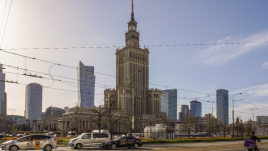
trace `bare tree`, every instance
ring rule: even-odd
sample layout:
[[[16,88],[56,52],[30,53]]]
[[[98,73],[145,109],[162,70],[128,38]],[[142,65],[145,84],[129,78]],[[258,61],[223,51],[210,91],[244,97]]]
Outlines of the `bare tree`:
[[[187,133],[188,135],[188,139],[190,139],[190,133],[195,130],[196,121],[195,120],[191,113],[188,113],[187,115],[183,117],[182,122],[180,126],[180,128],[182,131]]]
[[[214,133],[216,130],[216,126],[218,122],[218,120],[212,116],[211,117],[207,117],[206,121],[206,125],[207,131],[208,132],[211,134],[211,138],[213,138],[214,134]]]
[[[108,121],[110,131],[109,129],[109,131],[111,135],[110,136],[112,140],[112,136],[114,132],[114,128],[115,124],[119,122],[121,120],[122,112],[116,108],[116,106],[117,102],[115,100],[113,101],[112,102],[110,98],[108,105],[108,107],[106,109],[105,115]]]
[[[221,123],[221,125],[223,132],[224,138],[226,138],[227,127],[227,123]]]
[[[103,107],[105,106],[102,105],[97,106],[99,107],[94,107],[89,109],[89,113],[90,112],[93,114],[91,120],[90,118],[91,122],[95,123],[98,127],[99,131],[99,133],[101,132],[101,128],[102,126],[103,120],[107,113],[107,109]]]

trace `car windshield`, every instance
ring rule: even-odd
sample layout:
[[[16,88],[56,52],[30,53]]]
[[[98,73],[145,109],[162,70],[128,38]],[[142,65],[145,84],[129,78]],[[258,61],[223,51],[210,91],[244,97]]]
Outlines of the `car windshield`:
[[[113,140],[117,140],[116,141],[121,139],[123,137],[119,137]]]
[[[82,134],[78,136],[80,138],[86,134],[87,133],[82,133]]]

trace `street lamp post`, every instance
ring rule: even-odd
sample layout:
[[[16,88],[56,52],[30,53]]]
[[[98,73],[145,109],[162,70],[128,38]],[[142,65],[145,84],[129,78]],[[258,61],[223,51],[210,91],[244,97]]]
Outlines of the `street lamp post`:
[[[12,111],[12,126],[11,127],[13,131],[13,119],[14,121],[13,116],[13,111],[16,111],[16,109],[8,109]]]
[[[237,93],[239,94],[234,94],[233,97],[233,109],[232,113],[233,119],[233,124],[232,129],[233,127],[233,133],[232,138],[234,138],[234,103],[235,99],[234,101],[234,95],[238,95],[243,93]]]
[[[248,109],[251,110],[252,110],[253,118],[252,127],[253,132],[254,130],[255,123],[254,120],[254,111],[258,108],[255,108],[255,104],[254,103],[254,108]]]
[[[132,98],[131,96],[130,105],[131,108],[130,113],[130,138],[132,135]],[[138,70],[131,75],[131,80],[130,78],[131,82],[131,86],[134,87],[133,84],[132,80],[133,82],[133,75],[139,72],[140,72],[142,71]],[[134,92],[134,100],[135,98],[135,90]]]

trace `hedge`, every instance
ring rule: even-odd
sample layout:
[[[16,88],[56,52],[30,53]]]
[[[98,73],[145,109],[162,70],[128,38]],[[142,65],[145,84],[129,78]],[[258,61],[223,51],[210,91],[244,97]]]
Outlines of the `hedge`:
[[[247,138],[208,138],[206,139],[173,139],[171,140],[167,139],[163,139],[147,140],[143,140],[144,145],[145,144],[160,143],[173,143],[188,142],[201,142],[216,141],[228,141],[239,140],[243,140]],[[268,137],[259,137],[259,139],[268,139]]]

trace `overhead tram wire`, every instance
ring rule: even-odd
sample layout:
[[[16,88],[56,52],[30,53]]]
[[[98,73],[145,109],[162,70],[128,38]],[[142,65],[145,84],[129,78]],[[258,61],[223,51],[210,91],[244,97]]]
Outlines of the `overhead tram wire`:
[[[226,42],[218,43],[220,42],[212,43],[203,43],[199,44],[197,43],[179,44],[172,44],[166,45],[168,44],[158,45],[145,45],[146,47],[150,46],[155,47],[169,47],[186,46],[203,46],[226,45],[233,45],[250,44],[268,44],[268,42],[264,42],[266,41],[262,42]],[[58,50],[65,49],[63,50],[70,49],[101,49],[106,48],[104,49],[111,48],[123,48],[126,46],[97,46],[93,47],[83,46],[75,46],[77,47],[72,47],[52,48],[44,47],[46,48],[37,48],[39,47],[31,48],[20,48],[4,49],[7,50],[29,50],[27,49],[39,50],[43,49],[47,50],[49,49]]]
[[[57,79],[54,81],[65,83],[65,82],[68,83],[78,84],[78,83],[66,81],[58,80]],[[20,75],[25,76],[24,74],[21,74],[10,72],[5,71],[4,73],[7,73]],[[39,79],[53,80],[54,79],[45,78],[43,77]],[[105,88],[107,87],[100,86],[94,86],[96,87]],[[32,76],[33,78],[40,78],[38,77]],[[26,74],[26,76],[27,76],[27,75]],[[30,77],[31,77],[31,76],[30,76]]]
[[[48,76],[49,74],[45,73],[32,70],[30,70],[26,69],[13,66],[0,63],[1,64],[5,66],[17,69],[24,70],[26,71],[33,72],[46,75]],[[49,75],[53,75],[52,76],[66,79],[73,80],[77,81],[77,79],[70,78],[68,77],[60,76],[51,74]],[[110,87],[115,87],[113,86],[107,85],[98,83],[94,83],[96,84],[105,86]],[[88,81],[81,80],[79,81],[86,82]]]
[[[8,21],[9,16],[12,4],[12,1],[14,0],[11,0],[11,1],[8,13],[6,22],[4,30],[2,39],[0,45],[0,49],[1,49],[4,38],[5,33],[6,29],[6,28]],[[3,17],[3,19],[4,19],[4,18]],[[1,26],[1,28],[2,28],[2,27]]]
[[[46,89],[51,89],[65,91],[73,92],[77,92],[79,91],[65,89],[55,88],[40,86],[35,86],[38,87],[44,87]],[[0,82],[11,83],[23,85],[27,85],[25,86],[29,85],[27,84],[14,82],[2,80],[0,80]],[[93,93],[79,92],[82,93],[89,94],[93,94]],[[102,94],[94,94],[97,95],[104,95]]]
[[[34,72],[43,74],[48,75],[49,75],[49,74],[36,71],[32,70],[25,69],[9,65],[3,64],[3,65],[14,68],[18,68],[22,70],[25,70]],[[213,96],[215,94],[210,94],[199,92],[187,90],[175,88],[178,90],[185,91],[189,92],[196,93],[204,94]],[[68,79],[77,80],[75,79],[74,79],[66,77],[55,75],[52,76],[59,77]],[[158,84],[149,83],[150,85],[154,85],[163,87],[167,87],[166,86],[156,85]],[[103,75],[107,75],[109,74],[99,73]],[[115,77],[117,76],[110,75],[109,76]],[[24,56],[22,55],[20,56],[26,57],[28,56]],[[107,86],[109,85],[105,85],[103,84],[101,85]],[[73,68],[77,69],[78,68],[72,67]],[[37,58],[33,58],[31,59],[35,59]],[[30,58],[32,57],[27,57]],[[52,63],[54,62],[49,62]],[[112,87],[114,86],[109,86]],[[9,51],[8,53],[10,53]],[[55,62],[54,64],[56,64]],[[60,65],[59,63],[58,65]]]
[[[1,33],[3,25],[5,15],[7,3],[8,0],[6,0],[5,8],[4,11],[1,24],[0,31],[0,35],[1,37]],[[1,50],[1,46],[0,48]]]

